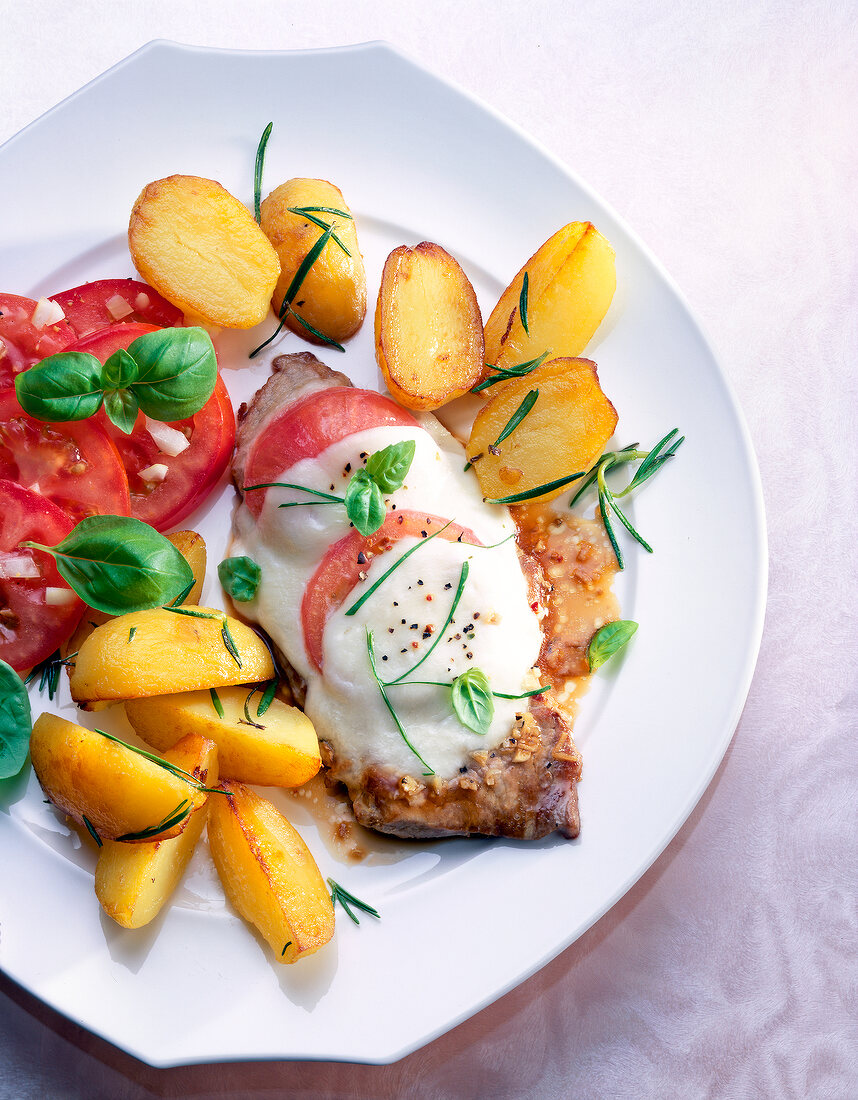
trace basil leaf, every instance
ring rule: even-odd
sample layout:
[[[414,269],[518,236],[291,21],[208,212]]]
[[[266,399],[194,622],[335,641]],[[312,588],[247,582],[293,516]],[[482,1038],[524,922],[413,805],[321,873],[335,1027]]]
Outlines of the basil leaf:
[[[494,704],[488,678],[484,672],[477,668],[470,668],[455,679],[452,684],[452,703],[454,711],[462,724],[479,734],[484,735],[488,732],[494,715]]]
[[[126,349],[120,348],[107,359],[102,369],[102,384],[105,389],[124,389],[136,382],[138,377],[138,364]]]
[[[638,629],[638,624],[633,621],[618,620],[605,625],[594,634],[588,646],[587,654],[590,672],[594,671],[625,646]]]
[[[57,546],[49,547],[30,542],[20,544],[45,551],[55,558],[58,570],[66,581],[85,602],[96,609],[112,615],[163,606],[192,584],[193,575],[189,564],[172,543],[147,524],[131,517],[108,515],[95,515],[83,519]]]
[[[17,673],[5,662],[0,659],[0,779],[8,779],[18,774],[26,762],[32,725],[30,705],[26,687]]]
[[[348,517],[358,531],[365,536],[375,533],[383,524],[386,514],[384,499],[381,490],[365,469],[361,468],[352,477],[345,492],[345,504]]]
[[[417,443],[412,439],[389,445],[383,449],[372,454],[367,461],[366,472],[383,493],[391,493],[401,487],[413,461]]]
[[[261,578],[261,568],[250,556],[241,556],[226,559],[220,562],[217,570],[219,579],[222,586],[232,599],[238,602],[248,602],[254,600]]]
[[[104,407],[110,421],[126,435],[130,435],[133,430],[139,410],[137,400],[132,390],[127,389],[109,390],[104,395]]]
[[[50,422],[64,422],[84,419],[95,414],[102,404],[101,363],[94,356],[84,352],[65,352],[46,358],[16,376],[15,385],[17,398],[25,412],[37,419]]]
[[[210,337],[201,327],[163,329],[145,334],[132,342],[128,351],[137,363],[138,378],[132,387],[140,407],[151,418],[165,422],[172,422],[190,417],[201,409],[211,397],[217,380],[217,360]]]

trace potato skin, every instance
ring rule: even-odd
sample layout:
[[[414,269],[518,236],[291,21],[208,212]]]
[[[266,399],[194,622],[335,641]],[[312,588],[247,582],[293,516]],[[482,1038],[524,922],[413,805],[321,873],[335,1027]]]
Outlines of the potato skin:
[[[362,325],[366,311],[366,277],[354,221],[320,211],[316,216],[326,222],[334,221],[336,234],[350,252],[348,256],[334,240],[330,240],[303,280],[294,305],[298,313],[320,332],[338,342],[346,340],[355,334]],[[305,217],[290,212],[289,208],[328,207],[350,213],[340,190],[327,180],[296,178],[279,185],[261,204],[260,228],[271,243],[278,257],[281,269],[273,294],[272,307],[278,314],[284,296],[300,264],[324,231]],[[312,343],[323,344],[289,312],[286,323],[293,332]]]
[[[594,334],[608,309],[616,289],[615,253],[609,243],[590,222],[572,222],[560,229],[545,242],[520,270],[502,295],[485,325],[485,362],[500,367],[510,367],[532,360],[548,350],[552,358],[573,358],[579,356]],[[528,276],[528,333],[524,330],[519,313],[519,303],[525,272]],[[486,370],[485,378],[494,372]]]
[[[208,828],[209,845],[220,878],[228,898],[243,918],[256,927],[271,947],[277,961],[291,963],[318,950],[330,940],[334,931],[334,915],[330,896],[315,861],[298,833],[271,803],[240,783],[221,782],[227,797],[212,796]]]
[[[564,358],[546,362],[525,376],[499,384],[490,390],[494,395],[477,414],[467,449],[484,495],[487,499],[500,499],[530,490],[573,473],[586,471],[601,454],[617,423],[617,411],[601,389],[595,363],[589,360]],[[540,394],[531,410],[509,436],[499,444],[495,443],[527,395],[535,389]],[[532,499],[547,501],[575,486],[561,488]]]
[[[39,781],[52,803],[83,826],[85,816],[102,839],[114,839],[151,828],[172,814],[186,800],[194,810],[203,804],[206,796],[192,785],[127,747],[57,716],[44,713],[34,723],[30,743],[31,761]],[[185,818],[158,836],[162,839],[178,836],[189,820]]]
[[[250,328],[262,321],[267,314],[270,297],[280,271],[277,255],[247,209],[217,182],[196,176],[175,175],[147,184],[132,208],[128,233],[129,249],[135,266],[145,281],[185,312],[213,324],[231,328]]]
[[[85,641],[77,655],[70,680],[72,698],[80,704],[127,699],[250,682],[259,682],[274,677],[274,665],[268,650],[257,634],[246,625],[216,609],[184,606],[191,615],[159,608],[122,615],[96,628]],[[222,632],[225,621],[232,636],[242,664],[237,663],[226,647]],[[213,617],[195,617],[201,613]]]
[[[484,343],[481,314],[474,289],[458,262],[438,244],[423,242],[412,249],[402,245],[391,252],[384,266],[375,313],[375,342],[377,363],[394,398],[405,407],[421,410],[431,410],[465,394],[481,378],[484,368]]]
[[[105,840],[99,851],[95,875],[95,892],[104,911],[120,925],[127,928],[139,928],[150,922],[160,911],[180,881],[205,826],[208,814],[207,800],[191,814],[181,835],[170,839],[136,843]],[[164,755],[164,759],[187,771],[203,784],[213,786],[218,780],[216,745],[197,735],[187,735]]]
[[[127,701],[125,705],[126,714],[136,733],[156,749],[167,749],[182,735],[194,733],[217,743],[220,775],[225,778],[262,786],[296,787],[308,782],[322,766],[318,741],[312,722],[301,711],[275,698],[263,716],[255,717],[261,694],[255,694],[249,704],[249,713],[260,729],[248,724],[244,716],[244,707],[251,689],[244,686],[222,688],[217,693],[225,714],[222,720],[215,710],[208,690]]]

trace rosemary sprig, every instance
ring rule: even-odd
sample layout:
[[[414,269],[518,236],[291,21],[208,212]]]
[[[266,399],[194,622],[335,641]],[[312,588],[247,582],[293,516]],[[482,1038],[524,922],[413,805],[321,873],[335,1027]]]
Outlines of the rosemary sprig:
[[[303,317],[296,312],[294,308],[290,306],[289,311],[299,324],[324,344],[345,353],[345,349],[342,345],[313,326]]]
[[[485,365],[497,373],[481,382],[472,388],[471,392],[476,394],[485,390],[504,380],[514,379],[530,373],[540,366],[546,360],[550,353],[549,349],[536,358],[512,367],[500,367],[490,364]]]
[[[364,912],[380,920],[380,914],[375,908],[362,901],[337,883],[333,878],[328,878],[327,882],[331,888],[331,897],[332,905],[336,905],[338,900],[346,913],[354,923],[359,925],[359,919],[351,909],[352,905]]]
[[[318,213],[325,212],[353,221],[352,216],[347,212],[327,207],[288,207],[288,212],[304,218],[322,229],[327,229],[330,224],[315,215]],[[351,252],[338,235],[333,231],[331,238],[347,256],[351,257]]]
[[[410,668],[394,680],[386,683],[386,687],[392,686],[401,682],[415,671],[419,666],[425,662],[439,643],[453,619],[455,613],[461,600],[466,582],[469,574],[469,564],[466,560],[462,565],[457,589],[448,614],[442,627],[436,634],[432,644],[421,658]]]
[[[264,730],[265,726],[253,720],[250,715],[249,708],[249,704],[251,699],[258,689],[254,687],[249,692],[244,703],[244,721],[250,726],[260,730]]]
[[[521,323],[525,332],[529,337],[528,310],[529,276],[526,270],[523,277],[519,300],[519,311]]]
[[[238,651],[228,625],[226,618],[224,618],[221,632],[223,641],[226,648],[240,669],[243,666]]]
[[[517,494],[499,498],[484,498],[487,503],[508,504],[521,503],[539,497],[546,493],[565,486],[584,476],[585,470],[543,484]]]
[[[189,595],[197,580],[193,579],[174,600],[172,600],[169,606],[174,607],[183,604]]]
[[[517,428],[533,408],[539,396],[539,389],[529,391],[498,436],[494,443],[489,445],[488,450],[495,455],[500,453],[497,449]],[[473,465],[472,460],[468,460],[464,466],[465,473]]]
[[[300,485],[291,483],[273,482],[275,483],[263,483],[242,487],[242,492],[247,492],[272,487],[279,487],[302,491],[321,498],[326,503],[336,503],[345,504],[344,498],[339,496]],[[302,502],[297,502],[297,505],[283,504],[279,507],[301,506]]]
[[[77,650],[63,658],[58,648],[48,657],[34,667],[24,682],[28,686],[38,675],[39,679],[38,690],[39,694],[47,688],[49,700],[53,700],[58,691],[62,667],[71,662],[77,655]]]
[[[216,619],[220,617],[215,614],[178,606],[165,606],[163,609],[173,613],[203,619]]]
[[[219,718],[224,720],[225,714],[224,709],[221,701],[215,688],[209,688],[212,704]]]
[[[548,684],[517,694],[510,694],[494,691],[490,691],[494,697],[509,700],[514,700],[534,697],[543,694],[552,689],[553,685]],[[385,684],[386,687],[397,686],[433,686],[445,688],[453,687],[453,681],[415,681],[398,679]]]
[[[617,500],[629,494],[646,482],[677,452],[685,437],[676,438],[679,429],[672,429],[649,451],[640,451],[637,444],[632,444],[618,451],[606,453],[599,459],[570,501],[571,508],[594,483],[597,489],[599,513],[620,570],[624,569],[624,559],[611,518],[612,514],[628,532],[647,552],[652,553],[653,549],[637,530],[617,503]],[[625,488],[618,492],[611,490],[606,481],[606,475],[618,466],[641,460],[641,465]]]
[[[171,828],[189,816],[192,809],[192,805],[189,800],[185,799],[159,823],[139,831],[125,834],[117,838],[120,841],[138,841],[150,839]]]
[[[128,749],[140,755],[201,790],[206,788],[190,773],[177,765],[143,749],[130,744],[111,734],[99,729],[93,730],[107,739]]]
[[[87,830],[100,849],[103,845],[103,841],[90,820],[84,815],[82,815],[83,822]]]
[[[266,148],[273,126],[273,122],[269,122],[262,133],[257,149],[255,162],[254,183],[254,213],[256,222],[259,223],[261,218],[261,191],[263,170]]]
[[[408,557],[445,530],[452,524],[453,520],[450,520],[441,528],[413,546],[397,559],[362,595],[345,613],[346,616],[353,616],[367,600]]]
[[[279,682],[275,676],[269,683],[259,702],[256,713],[258,719],[266,713],[274,699]]]
[[[379,676],[376,665],[374,650],[374,638],[373,633],[370,629],[366,628],[367,651],[371,670],[383,700],[404,742],[426,769],[423,773],[424,776],[430,776],[436,773],[423,758],[410,741],[401,721],[387,695],[386,688]]]
[[[128,644],[130,644],[137,630],[137,626],[132,626],[129,630],[128,640]]]
[[[284,946],[281,952],[281,956],[282,958],[285,954],[287,949],[291,946],[293,941],[288,941]]]

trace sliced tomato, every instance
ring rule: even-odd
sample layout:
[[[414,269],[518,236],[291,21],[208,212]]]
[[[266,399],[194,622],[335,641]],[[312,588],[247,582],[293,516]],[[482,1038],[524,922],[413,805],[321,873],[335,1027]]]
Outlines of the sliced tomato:
[[[184,323],[183,313],[147,284],[130,278],[97,280],[51,295],[51,300],[60,305],[64,312],[66,320],[78,338],[114,325],[119,322],[151,324],[160,327],[178,327]]]
[[[33,324],[32,318],[37,305],[36,300],[0,292],[0,389],[5,389],[12,385],[16,375],[46,357],[62,351],[76,339],[74,330],[64,321],[38,328]]]
[[[92,514],[130,515],[131,506],[127,478],[118,452],[105,431],[92,420],[51,424],[34,419],[22,410],[13,388],[0,393],[0,478],[14,482],[37,493],[66,511],[75,523]]]
[[[219,375],[213,395],[202,409],[192,417],[168,425],[186,436],[190,445],[178,455],[171,456],[160,451],[147,426],[146,416],[139,414],[131,434],[127,435],[111,423],[103,409],[94,418],[107,434],[117,449],[126,474],[131,496],[131,515],[160,530],[165,530],[178,523],[199,506],[217,483],[229,463],[235,440],[235,417],[226,387]],[[139,323],[114,324],[78,341],[70,350],[88,352],[103,362],[119,348],[127,348],[134,339],[149,332],[158,330],[156,326]],[[157,466],[167,467],[162,481],[139,476]]]
[[[399,540],[406,537],[426,538],[434,534],[450,542],[459,541],[479,546],[481,542],[472,530],[438,516],[407,510],[389,512],[381,528],[369,537],[352,531],[330,547],[305,588],[301,610],[302,624],[306,650],[313,665],[321,672],[323,657],[323,633],[328,617],[342,605],[363,576],[373,580],[369,564],[373,558],[386,552]]]
[[[373,391],[343,386],[338,386],[317,391],[299,400],[274,416],[254,442],[245,469],[245,484],[253,485],[274,481],[285,471],[301,459],[315,457],[329,446],[354,433],[381,426],[417,426],[417,420],[391,399]],[[266,490],[258,490],[246,495],[246,505],[256,517],[263,508]]]
[[[85,604],[73,594],[61,577],[51,556],[41,551],[20,548],[20,543],[31,540],[50,547],[61,541],[73,527],[74,521],[61,509],[38,494],[31,492],[12,482],[0,480],[0,658],[20,672],[50,656],[73,632],[84,610]]]

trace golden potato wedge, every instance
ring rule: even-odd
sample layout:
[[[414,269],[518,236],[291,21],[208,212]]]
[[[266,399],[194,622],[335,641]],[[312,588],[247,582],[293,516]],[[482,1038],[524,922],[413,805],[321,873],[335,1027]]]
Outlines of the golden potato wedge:
[[[296,787],[308,782],[321,766],[318,741],[313,725],[303,712],[276,699],[260,718],[256,713],[261,696],[245,686],[218,689],[217,696],[224,713],[223,719],[217,714],[211,694],[207,690],[129,700],[125,705],[127,717],[138,735],[158,750],[166,749],[184,734],[195,733],[217,743],[220,775],[225,778],[263,786]]]
[[[274,666],[268,650],[257,634],[246,625],[216,609],[183,605],[178,609],[156,608],[122,615],[94,629],[78,651],[70,679],[71,697],[81,705],[106,700],[121,700],[265,680],[274,677]],[[230,638],[235,649],[235,656],[230,650]]]
[[[573,222],[560,229],[529,259],[500,298],[485,327],[485,362],[500,367],[509,367],[532,360],[548,350],[552,358],[576,357],[584,350],[608,310],[616,288],[615,253],[608,241],[588,222]],[[528,277],[527,314],[528,331],[522,326],[519,307],[525,273]]]
[[[182,554],[188,562],[194,575],[194,584],[186,598],[186,602],[191,605],[198,604],[205,576],[207,555],[205,542],[202,536],[196,532],[187,530],[169,533],[165,536]],[[64,658],[77,653],[94,628],[107,622],[114,617],[92,608],[87,608],[73,635],[60,649]],[[67,666],[70,672],[74,664],[73,659]]]
[[[412,249],[402,245],[391,252],[384,266],[375,315],[375,345],[377,362],[391,393],[400,404],[413,409],[432,410],[464,394],[482,377],[484,369],[484,345],[481,315],[473,287],[458,262],[437,244],[422,242]]]
[[[286,321],[289,328],[299,336],[314,343],[323,343],[295,318],[295,312],[317,330],[337,342],[348,339],[362,326],[366,311],[366,278],[354,221],[339,189],[326,180],[295,178],[277,187],[261,204],[260,227],[275,249],[281,267],[272,302],[275,313],[279,313],[283,298],[303,260],[325,230],[309,217],[292,211],[308,208],[308,213],[326,225],[334,222],[336,239],[331,238],[304,278]],[[347,217],[332,216],[324,207],[342,211]]]
[[[221,782],[228,797],[212,796],[208,824],[209,844],[218,873],[228,898],[241,915],[258,929],[280,962],[292,963],[324,946],[334,934],[334,916],[330,896],[315,861],[298,833],[273,805],[240,783]]]
[[[130,844],[126,842],[105,840],[99,850],[95,876],[95,891],[103,910],[124,928],[139,928],[148,923],[157,915],[180,881],[204,828],[208,812],[207,801],[191,814],[181,834],[171,839]],[[164,759],[190,773],[202,784],[213,787],[218,781],[216,745],[197,735],[189,733],[164,755]]]
[[[522,378],[497,385],[495,394],[479,412],[474,422],[467,450],[485,497],[496,500],[523,493],[579,471],[586,471],[601,454],[617,423],[616,410],[601,389],[595,364],[591,360],[567,358],[549,361]],[[539,394],[530,410],[508,436],[505,432],[532,392]],[[569,487],[562,486],[531,499],[550,500]]]
[[[147,184],[133,206],[128,231],[129,250],[135,266],[145,280],[182,311],[211,324],[238,329],[250,328],[262,321],[267,314],[271,295],[280,272],[278,256],[248,210],[216,181],[193,176],[175,175]]]
[[[46,794],[55,805],[82,825],[90,824],[100,838],[136,841],[177,837],[187,825],[189,815],[205,802],[205,794],[194,785],[125,745],[51,714],[43,713],[34,724],[30,741],[31,759],[35,773]]]

